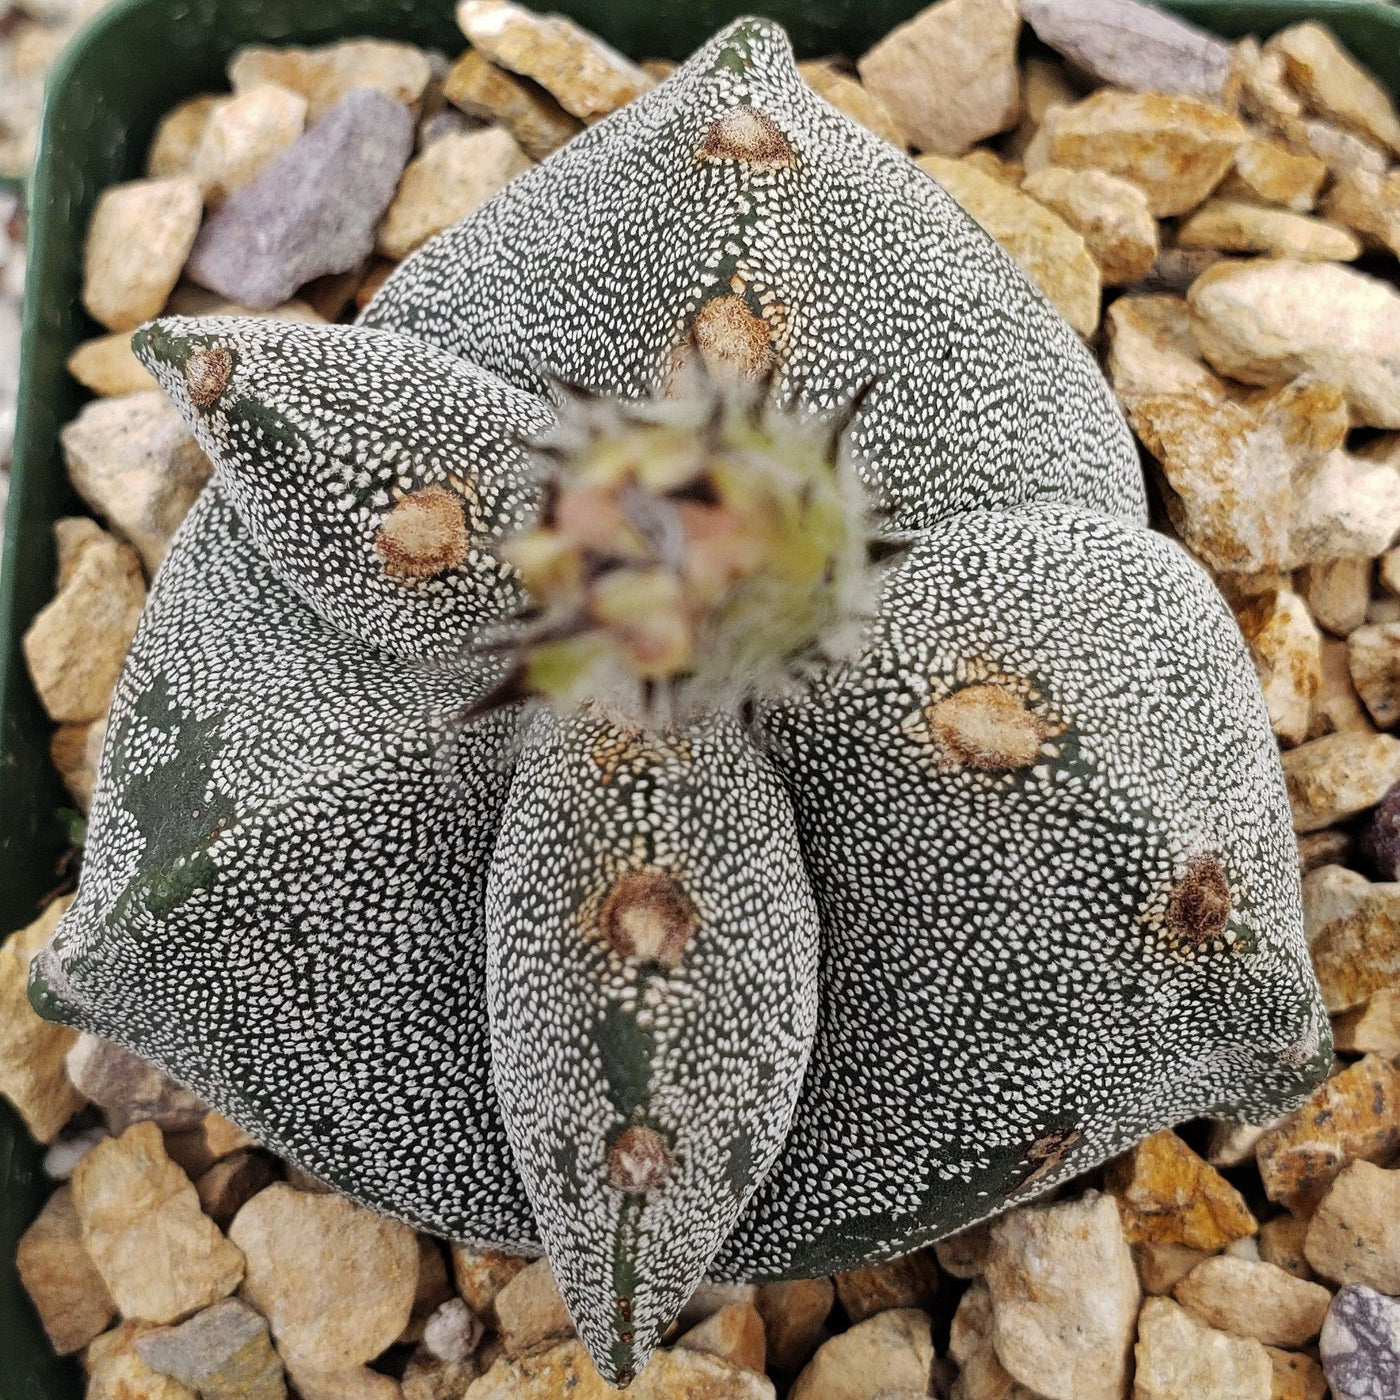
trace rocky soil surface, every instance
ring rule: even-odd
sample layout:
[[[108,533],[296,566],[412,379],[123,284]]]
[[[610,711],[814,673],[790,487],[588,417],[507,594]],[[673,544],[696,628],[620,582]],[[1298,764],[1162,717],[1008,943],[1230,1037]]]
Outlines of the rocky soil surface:
[[[827,99],[912,156],[982,224],[1096,350],[1145,453],[1163,528],[1209,568],[1234,608],[1264,688],[1294,808],[1309,940],[1336,1036],[1335,1073],[1297,1113],[1251,1129],[1194,1123],[1153,1136],[1090,1180],[907,1258],[823,1280],[701,1288],[631,1392],[643,1400],[914,1400],[1321,1400],[1395,1400],[1400,1394],[1400,363],[1400,118],[1386,93],[1320,24],[1229,45],[1129,0],[940,0],[857,60],[806,63],[803,74]],[[629,62],[574,25],[493,0],[465,0],[458,17],[470,47],[455,57],[379,41],[241,51],[224,90],[192,97],[163,118],[140,177],[103,193],[88,231],[83,302],[103,331],[75,349],[68,368],[95,397],[61,435],[72,484],[96,516],[59,521],[57,593],[24,637],[25,658],[55,728],[52,753],[79,810],[87,805],[111,691],[154,569],[210,466],[128,348],[129,330],[160,311],[350,320],[398,261],[576,133],[665,76],[672,64]],[[64,909],[62,897],[0,947],[0,1087],[41,1142],[57,1189],[20,1244],[19,1272],[56,1350],[82,1356],[91,1400],[592,1400],[608,1393],[575,1338],[547,1264],[443,1245],[334,1196],[122,1049],[35,1019],[24,1000],[25,967]],[[26,162],[32,78],[86,5],[29,0],[5,21],[6,94],[0,106],[0,164]],[[18,253],[5,252],[0,287],[14,286]],[[0,449],[12,404],[0,387]]]

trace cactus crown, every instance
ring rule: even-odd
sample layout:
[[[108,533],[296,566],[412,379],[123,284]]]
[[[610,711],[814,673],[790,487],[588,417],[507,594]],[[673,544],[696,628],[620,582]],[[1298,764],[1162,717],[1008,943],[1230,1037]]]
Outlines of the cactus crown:
[[[833,1272],[901,1253],[1058,1185],[1147,1133],[1205,1111],[1263,1122],[1301,1099],[1329,1064],[1327,1023],[1306,954],[1288,802],[1258,683],[1228,608],[1183,551],[1148,529],[1137,452],[1088,351],[999,249],[912,162],[823,103],[801,80],[781,30],[749,19],[719,34],[672,78],[593,127],[403,263],[353,327],[171,318],[135,343],[217,467],[158,576],[113,703],[78,897],[32,972],[36,1006],[145,1054],[313,1175],[413,1224],[459,1240],[547,1256],[582,1337],[608,1382],[635,1375],[701,1278],[764,1280]],[[525,442],[544,438],[556,480],[543,486]],[[892,531],[909,549],[882,577],[872,570]],[[551,705],[507,704],[510,673]],[[555,394],[543,366],[599,398]]]
[[[528,694],[546,697],[561,714],[587,702],[633,726],[673,729],[701,715],[788,693],[823,663],[853,657],[878,595],[878,567],[897,547],[873,535],[866,489],[853,468],[846,431],[860,399],[825,419],[778,410],[763,385],[726,384],[702,375],[684,397],[625,402],[569,389],[556,426],[537,444],[547,472],[545,498],[536,522],[500,547],[533,598],[529,626],[512,646],[516,663],[495,697],[496,704]]]

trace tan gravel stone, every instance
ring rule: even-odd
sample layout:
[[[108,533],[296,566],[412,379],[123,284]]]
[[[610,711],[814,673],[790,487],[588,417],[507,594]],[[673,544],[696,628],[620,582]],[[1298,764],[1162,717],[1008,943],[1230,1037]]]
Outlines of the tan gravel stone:
[[[1236,615],[1259,677],[1273,731],[1285,746],[1294,746],[1306,739],[1311,724],[1313,704],[1321,684],[1321,636],[1302,599],[1290,590],[1271,590],[1255,598]]]
[[[1400,719],[1400,623],[1362,625],[1348,636],[1348,646],[1351,675],[1357,692],[1377,726],[1381,728],[1392,728]]]
[[[986,1283],[978,1279],[963,1295],[959,1302],[951,1324],[948,1353],[959,1369],[951,1390],[952,1400],[1041,1400],[1035,1393],[1018,1383],[1004,1368],[997,1356],[993,1342],[994,1321],[990,1293]]]
[[[419,1259],[414,1300],[409,1322],[395,1344],[404,1345],[423,1341],[430,1324],[436,1329],[434,1335],[446,1350],[436,1353],[446,1359],[462,1359],[451,1352],[469,1339],[465,1354],[474,1352],[485,1326],[465,1301],[455,1295],[444,1251],[439,1241],[421,1234],[417,1236]]]
[[[447,1362],[435,1357],[420,1347],[409,1359],[400,1382],[403,1400],[461,1400],[470,1385],[481,1372],[474,1357],[461,1362]]]
[[[29,966],[34,955],[47,943],[72,899],[64,897],[51,902],[37,919],[0,943],[0,1092],[15,1108],[31,1135],[44,1144],[51,1141],[83,1104],[83,1098],[69,1083],[64,1060],[76,1037],[74,1030],[42,1019],[30,1008],[27,991]]]
[[[1337,1176],[1313,1215],[1305,1241],[1307,1260],[1318,1274],[1339,1284],[1361,1284],[1389,1295],[1400,1295],[1400,1170],[1387,1170],[1362,1159],[1347,1165]]]
[[[799,72],[808,85],[830,104],[878,136],[902,150],[906,147],[902,130],[882,101],[857,80],[827,61],[798,63]]]
[[[1354,848],[1354,842],[1350,832],[1336,828],[1297,837],[1300,875],[1305,875],[1327,864],[1334,864],[1350,858]]]
[[[69,357],[67,364],[68,371],[78,382],[98,395],[107,396],[127,395],[157,389],[156,382],[140,363],[131,349],[129,332],[119,331],[81,342]]]
[[[997,241],[1077,332],[1088,337],[1097,326],[1099,307],[1099,271],[1081,235],[1041,203],[966,163],[939,156],[920,156],[917,162]]]
[[[763,1373],[766,1362],[766,1339],[763,1319],[751,1303],[733,1303],[725,1306],[680,1336],[675,1343],[675,1347],[714,1355],[745,1370]]]
[[[1311,952],[1328,1012],[1337,1013],[1363,1004],[1374,993],[1390,983],[1400,981],[1400,883],[1372,883],[1359,872],[1331,864],[1308,874],[1303,885],[1304,918]]]
[[[1213,197],[1181,223],[1177,231],[1178,246],[1213,248],[1228,252],[1251,252],[1308,261],[1327,260],[1351,261],[1362,255],[1361,241],[1345,227],[1309,215],[1229,198]]]
[[[1394,597],[1400,597],[1400,548],[1389,550],[1380,558],[1377,573],[1378,581],[1385,592]]]
[[[528,1266],[530,1260],[496,1251],[479,1251],[454,1243],[450,1248],[452,1271],[457,1290],[475,1314],[493,1327],[497,1325],[495,1300],[502,1287]]]
[[[1053,59],[1033,56],[1026,59],[1021,68],[1021,115],[1017,127],[1003,143],[1009,154],[1019,159],[1033,141],[1050,107],[1073,105],[1082,96],[1081,91],[1071,83],[1064,65]]]
[[[518,1355],[554,1340],[560,1340],[574,1335],[574,1326],[557,1286],[547,1258],[530,1263],[500,1288],[493,1300],[502,1344],[507,1355]]]
[[[84,1097],[101,1107],[112,1131],[120,1133],[137,1121],[154,1120],[162,1129],[178,1131],[197,1128],[208,1113],[207,1104],[152,1065],[114,1043],[85,1033],[79,1036],[66,1057],[69,1078]]]
[[[1279,141],[1253,134],[1235,152],[1233,167],[1220,187],[1220,193],[1231,197],[1253,199],[1302,213],[1312,208],[1327,174],[1327,165],[1315,156],[1297,153]]]
[[[1271,1400],[1325,1400],[1327,1389],[1326,1378],[1319,1363],[1310,1356],[1265,1346],[1273,1370]]]
[[[1014,1379],[1052,1400],[1117,1400],[1125,1387],[1141,1288],[1114,1200],[1092,1191],[1080,1199],[1010,1212],[992,1226],[990,1252],[984,1276],[992,1301],[994,1346],[1000,1363]]]
[[[1264,1130],[1262,1126],[1234,1123],[1221,1120],[1213,1122],[1205,1156],[1210,1165],[1219,1168],[1235,1167],[1252,1160],[1255,1147]]]
[[[1350,170],[1338,175],[1323,202],[1322,210],[1326,217],[1357,231],[1369,247],[1387,250],[1400,258],[1400,170],[1384,176],[1370,171]]]
[[[207,208],[217,207],[230,193],[252,182],[273,160],[302,134],[308,114],[307,97],[272,82],[253,87],[220,104],[205,123],[189,171],[199,183]]]
[[[1284,134],[1294,148],[1323,161],[1331,174],[1338,176],[1354,169],[1383,175],[1390,164],[1388,154],[1374,143],[1330,121],[1319,118],[1305,118],[1284,123]]]
[[[145,173],[149,179],[161,179],[189,173],[204,130],[215,111],[228,100],[227,95],[201,94],[183,101],[164,115],[158,125],[147,155]]]
[[[1369,600],[1372,566],[1371,559],[1364,557],[1346,557],[1305,568],[1299,583],[1300,590],[1307,603],[1309,611],[1319,624],[1338,637],[1344,637],[1364,623],[1367,604]]]
[[[230,1295],[244,1277],[244,1256],[201,1211],[194,1187],[166,1153],[158,1126],[144,1121],[95,1146],[76,1167],[72,1180],[73,1198],[87,1249],[124,1318],[161,1323],[173,1322]]]
[[[58,594],[39,612],[23,637],[23,648],[30,675],[49,716],[58,722],[83,723],[103,717],[146,598],[139,556],[133,549],[93,527],[60,584]]]
[[[1363,1055],[1373,1054],[1393,1059],[1400,1058],[1400,983],[1377,990],[1364,1003],[1337,1016],[1333,1021],[1334,1043],[1339,1051]]]
[[[1161,468],[1168,489],[1164,498],[1173,523],[1183,542],[1217,572],[1248,573],[1295,566],[1351,547],[1357,530],[1377,514],[1358,505],[1357,470],[1325,460],[1347,433],[1346,405],[1335,387],[1302,377],[1296,383],[1247,404],[1206,392],[1127,396],[1122,402],[1132,427]],[[1400,523],[1400,479],[1394,481],[1396,520]]]
[[[618,1392],[602,1383],[579,1341],[568,1341],[521,1358],[502,1357],[468,1389],[462,1400],[616,1400]],[[771,1380],[702,1352],[659,1350],[625,1392],[629,1400],[774,1400],[775,1392]]]
[[[111,330],[128,330],[159,314],[179,278],[200,226],[202,204],[198,183],[188,175],[159,180],[140,180],[109,187],[99,196],[88,231],[84,254],[83,304],[95,319]]]
[[[1171,295],[1131,295],[1118,297],[1107,309],[1105,320],[1108,348],[1106,368],[1117,398],[1129,408],[1136,399],[1187,395],[1213,404],[1226,398],[1226,384],[1206,365],[1196,342],[1192,315],[1185,300]]]
[[[1202,202],[1223,179],[1247,133],[1243,124],[1217,107],[1189,97],[1102,89],[1074,106],[1050,108],[1036,139],[1024,154],[1028,171],[1052,164],[1077,168],[1097,168],[1132,182],[1143,190],[1155,217],[1183,214]]]
[[[1316,466],[1294,478],[1294,515],[1291,532],[1291,563],[1297,565],[1359,555],[1373,557],[1387,548],[1400,530],[1400,475],[1387,465],[1376,463],[1368,457],[1338,449],[1326,455]]]
[[[1321,652],[1321,683],[1313,708],[1313,726],[1308,738],[1313,739],[1330,734],[1351,732],[1372,733],[1374,728],[1352,685],[1345,641],[1324,636]]]
[[[1276,1265],[1221,1255],[1204,1260],[1174,1287],[1173,1297],[1209,1326],[1275,1346],[1300,1348],[1318,1335],[1332,1298],[1326,1287],[1297,1278]]]
[[[1019,116],[1019,76],[1015,62],[1020,19],[1015,0],[941,0],[889,32],[857,62],[861,80],[893,116],[907,143],[918,150],[954,157],[979,141],[1014,126]]]
[[[939,1273],[934,1252],[929,1248],[887,1261],[836,1274],[833,1280],[837,1296],[852,1322],[858,1322],[878,1312],[893,1308],[929,1308],[938,1290]]]
[[[1265,1349],[1258,1341],[1236,1337],[1200,1323],[1187,1310],[1164,1298],[1151,1298],[1144,1304],[1138,1325],[1134,1400],[1259,1400],[1271,1400],[1272,1367]]]
[[[412,1311],[420,1255],[414,1233],[405,1226],[373,1214],[340,1196],[308,1194],[279,1183],[266,1188],[241,1208],[229,1229],[229,1238],[243,1250],[248,1262],[242,1296],[268,1318],[281,1355],[313,1373],[349,1370],[376,1357],[402,1333]]]
[[[1390,735],[1351,732],[1328,735],[1302,745],[1282,757],[1295,831],[1308,832],[1329,827],[1378,803],[1388,790],[1400,777],[1400,740]]]
[[[136,548],[149,575],[153,575],[163,559],[169,540],[211,475],[212,467],[178,412],[163,392],[159,389],[91,402],[59,432],[69,478],[83,499]]]
[[[277,1167],[267,1155],[256,1151],[240,1151],[213,1163],[196,1180],[196,1189],[202,1210],[222,1228],[226,1229],[241,1208],[254,1196],[278,1179]]]
[[[362,1366],[325,1370],[312,1367],[283,1351],[281,1355],[289,1378],[301,1400],[402,1400],[402,1390],[399,1384],[389,1376]]]
[[[62,1356],[80,1350],[105,1330],[117,1315],[115,1305],[82,1240],[80,1224],[69,1186],[62,1186],[51,1195],[38,1216],[20,1238],[14,1260],[19,1278],[35,1307],[54,1351]]]
[[[1209,1251],[1222,1249],[1232,1241],[1253,1234],[1258,1226],[1239,1192],[1174,1133],[1167,1131],[1152,1135],[1111,1165],[1106,1179],[1107,1189],[1117,1198],[1127,1239],[1132,1243],[1169,1243]]]
[[[1233,49],[1234,72],[1240,83],[1239,103],[1243,112],[1271,127],[1281,127],[1287,120],[1299,118],[1303,112],[1303,102],[1287,82],[1285,62],[1280,54],[1262,49],[1257,38],[1251,35],[1238,42]]]
[[[162,1375],[148,1367],[138,1354],[134,1343],[152,1329],[149,1323],[125,1322],[93,1341],[83,1357],[88,1379],[85,1400],[198,1400],[196,1391],[176,1380]]]
[[[411,106],[420,102],[432,72],[426,54],[414,45],[376,39],[354,39],[314,48],[246,46],[237,52],[229,65],[229,78],[235,94],[242,94],[266,84],[274,84],[301,95],[308,101],[307,125],[315,124],[355,88],[367,87]]]
[[[823,1343],[794,1382],[787,1400],[875,1400],[884,1390],[927,1387],[934,1356],[929,1317],[921,1311],[906,1309],[880,1312]]]
[[[654,86],[654,80],[642,69],[567,17],[555,14],[540,15],[506,0],[462,0],[456,11],[458,25],[475,48],[499,66],[531,79],[551,94],[564,110],[588,123],[603,117]]]
[[[532,160],[542,160],[582,130],[582,122],[566,112],[547,92],[496,67],[474,49],[467,49],[448,72],[443,85],[444,97],[469,116],[503,126]]]
[[[137,1337],[134,1344],[139,1357],[153,1370],[196,1389],[201,1400],[285,1400],[287,1393],[282,1364],[271,1344],[266,1321],[239,1299],[226,1298],[176,1326],[152,1330]]]
[[[768,1363],[777,1372],[790,1374],[800,1369],[812,1355],[822,1337],[824,1324],[834,1304],[835,1290],[831,1280],[826,1277],[768,1284],[759,1287],[754,1304],[764,1321]]]
[[[440,231],[458,222],[530,166],[530,161],[509,132],[499,126],[444,136],[409,163],[377,233],[376,246],[380,255],[393,259],[403,258]]]
[[[1021,184],[1021,189],[1053,211],[1081,235],[1101,271],[1104,285],[1118,286],[1133,282],[1148,274],[1159,251],[1157,225],[1150,212],[1145,193],[1128,181],[1098,170],[1074,170],[1051,165],[1029,174]]]
[[[1144,1293],[1155,1296],[1169,1294],[1179,1281],[1203,1260],[1211,1256],[1204,1251],[1177,1244],[1161,1244],[1146,1242],[1133,1245],[1132,1251]]]
[[[979,1277],[984,1270],[990,1246],[991,1221],[984,1221],[936,1242],[932,1247],[941,1270],[955,1278],[968,1279]]]
[[[1286,28],[1269,40],[1268,49],[1283,58],[1289,80],[1313,109],[1400,155],[1400,119],[1386,90],[1341,46],[1329,30],[1320,23],[1309,22]]]
[[[1282,1269],[1293,1277],[1304,1280],[1311,1280],[1315,1277],[1304,1253],[1304,1242],[1309,1223],[1306,1218],[1285,1212],[1261,1224],[1258,1240],[1261,1259]]]
[[[1332,263],[1309,263],[1291,259],[1258,259],[1246,262],[1225,261],[1206,271],[1192,287],[1187,297],[1197,318],[1196,336],[1206,359],[1220,372],[1249,383],[1278,384],[1310,370],[1342,389],[1361,424],[1400,428],[1400,293],[1383,281]]]
[[[1299,1215],[1308,1213],[1344,1167],[1354,1161],[1384,1162],[1400,1149],[1400,1070],[1378,1056],[1367,1056],[1320,1085],[1303,1106],[1283,1118],[1261,1141],[1255,1155],[1266,1194]]]
[[[723,1307],[735,1303],[751,1303],[756,1304],[758,1289],[754,1284],[716,1282],[711,1280],[702,1280],[683,1307],[669,1330],[669,1336],[673,1336],[696,1325]]]

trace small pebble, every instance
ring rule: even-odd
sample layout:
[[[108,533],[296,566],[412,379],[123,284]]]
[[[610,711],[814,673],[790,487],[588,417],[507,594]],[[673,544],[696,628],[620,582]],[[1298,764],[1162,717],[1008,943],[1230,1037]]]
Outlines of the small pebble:
[[[1388,1297],[1366,1286],[1346,1285],[1335,1296],[1320,1338],[1321,1362],[1335,1400],[1391,1400],[1400,1393],[1400,1299]]]
[[[1198,1322],[1187,1310],[1166,1298],[1150,1298],[1145,1302],[1138,1323],[1134,1400],[1271,1400],[1273,1368],[1263,1346],[1256,1340],[1236,1337]]]
[[[229,78],[235,93],[241,95],[271,83],[301,95],[308,104],[306,121],[313,125],[337,108],[350,93],[367,88],[394,102],[412,106],[420,102],[432,76],[428,56],[414,45],[377,39],[352,39],[316,48],[250,46],[237,51],[229,67]]]
[[[1400,1169],[1388,1170],[1365,1160],[1356,1160],[1340,1170],[1314,1212],[1305,1240],[1305,1254],[1315,1273],[1336,1283],[1367,1285],[1387,1294],[1400,1294]],[[1400,1115],[1396,1118],[1396,1133],[1400,1140]]]
[[[129,330],[160,313],[180,276],[200,228],[202,201],[197,181],[184,175],[158,180],[140,180],[107,188],[99,197],[88,230],[84,253],[82,303],[95,319],[110,330]]]
[[[880,1312],[824,1342],[798,1376],[788,1394],[788,1400],[871,1400],[883,1391],[903,1388],[926,1388],[934,1356],[929,1315],[917,1310],[905,1309]]]
[[[1400,883],[1371,883],[1360,872],[1330,864],[1310,873],[1303,882],[1304,924],[1325,1007],[1333,1014],[1358,1006],[1389,983],[1400,982]]]
[[[464,0],[457,8],[457,23],[473,46],[495,64],[534,81],[551,94],[564,110],[587,123],[598,120],[656,85],[644,70],[568,18],[557,14],[541,15],[507,0]]]
[[[1026,176],[1020,188],[1058,215],[1083,238],[1100,271],[1104,285],[1122,287],[1148,274],[1158,254],[1158,231],[1144,192],[1130,182],[1098,170],[1072,170],[1058,166],[1047,166]]]
[[[1261,1139],[1255,1154],[1266,1195],[1296,1213],[1309,1214],[1344,1167],[1355,1160],[1386,1162],[1400,1147],[1400,1070],[1378,1056],[1367,1056],[1318,1086],[1302,1107],[1287,1115]]]
[[[70,481],[86,503],[138,550],[148,576],[153,576],[164,557],[170,538],[209,479],[212,468],[178,411],[159,389],[95,401],[87,405],[60,432],[60,443]]]
[[[1274,1264],[1222,1255],[1203,1260],[1174,1287],[1172,1296],[1208,1325],[1241,1337],[1252,1337],[1271,1346],[1301,1348],[1318,1335],[1332,1296],[1322,1285],[1301,1280]]]
[[[65,1186],[56,1190],[19,1240],[14,1261],[19,1278],[35,1308],[54,1351],[62,1356],[82,1349],[106,1329],[116,1316],[115,1304],[82,1239],[81,1226],[70,1189]]]
[[[1349,732],[1329,735],[1304,744],[1282,756],[1295,831],[1308,832],[1327,827],[1374,806],[1400,778],[1400,740],[1390,735]]]
[[[529,1264],[500,1288],[493,1301],[502,1345],[507,1355],[520,1355],[550,1341],[565,1339],[574,1335],[574,1325],[557,1287],[548,1259],[539,1259]]]
[[[263,83],[222,103],[210,113],[190,162],[190,172],[199,183],[207,207],[212,209],[223,203],[229,194],[255,180],[277,155],[289,147],[303,134],[309,108],[306,97],[272,83]]]
[[[198,1313],[181,1324],[144,1333],[135,1339],[135,1351],[152,1370],[172,1377],[197,1390],[201,1400],[283,1400],[287,1393],[282,1364],[271,1344],[266,1321],[243,1301],[229,1297]]]
[[[274,161],[254,182],[237,191],[204,223],[190,257],[187,274],[199,284],[254,309],[277,307],[314,278],[358,268],[373,249],[375,228],[392,198],[413,145],[413,122],[407,106],[370,89],[356,89]]]
[[[582,124],[541,89],[495,67],[475,49],[468,49],[448,72],[443,85],[444,96],[469,116],[504,127],[531,160],[542,160],[582,130]]]
[[[64,1060],[77,1035],[71,1028],[42,1019],[31,1009],[27,991],[30,963],[36,953],[48,942],[72,899],[65,897],[52,901],[38,918],[0,943],[0,1092],[15,1108],[31,1135],[41,1143],[50,1142],[83,1104],[83,1098],[69,1082]]]
[[[22,646],[30,677],[51,720],[81,724],[104,716],[144,604],[146,591],[140,559],[134,550],[99,529],[91,520],[84,520],[69,530],[70,535],[82,537],[65,570],[61,568],[56,596],[40,610],[23,636]],[[61,520],[56,529],[66,528]]]
[[[753,1303],[732,1303],[722,1307],[679,1337],[675,1343],[675,1347],[717,1356],[744,1370],[763,1373],[766,1363],[766,1336],[763,1320]]]
[[[93,1148],[74,1169],[71,1188],[85,1246],[124,1318],[161,1323],[174,1322],[231,1294],[244,1278],[244,1256],[201,1211],[193,1185],[167,1155],[156,1123],[143,1121]]]
[[[1308,261],[1326,260],[1351,261],[1362,255],[1361,240],[1341,225],[1308,215],[1228,198],[1213,197],[1182,221],[1177,230],[1178,246],[1211,248],[1234,253],[1260,253],[1281,258],[1293,258]]]
[[[1021,20],[1014,0],[941,0],[918,13],[914,18],[890,31],[857,62],[861,81],[891,115],[907,143],[917,150],[947,156],[959,156],[976,142],[1014,126],[1019,116],[1019,81],[1015,55]]]
[[[153,1120],[163,1129],[176,1131],[199,1127],[209,1109],[198,1097],[148,1062],[112,1042],[85,1033],[79,1036],[67,1056],[67,1073],[82,1095],[103,1109],[111,1130],[119,1133],[135,1122]]]

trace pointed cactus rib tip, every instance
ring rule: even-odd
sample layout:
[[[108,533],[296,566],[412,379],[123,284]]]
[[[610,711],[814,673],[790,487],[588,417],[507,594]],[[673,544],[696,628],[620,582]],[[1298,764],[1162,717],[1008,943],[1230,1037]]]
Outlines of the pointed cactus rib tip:
[[[503,543],[500,553],[516,568],[531,597],[531,622],[520,630],[514,646],[516,664],[502,694],[540,696],[562,713],[588,702],[628,723],[663,727],[789,690],[818,664],[852,655],[875,604],[879,574],[899,548],[875,533],[873,513],[849,452],[849,424],[865,396],[863,390],[837,415],[820,418],[775,407],[767,368],[750,360],[742,377],[720,378],[709,367],[692,367],[680,397],[634,401],[609,399],[555,384],[564,399],[557,427],[537,444],[548,485],[535,523]]]

